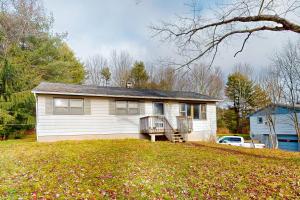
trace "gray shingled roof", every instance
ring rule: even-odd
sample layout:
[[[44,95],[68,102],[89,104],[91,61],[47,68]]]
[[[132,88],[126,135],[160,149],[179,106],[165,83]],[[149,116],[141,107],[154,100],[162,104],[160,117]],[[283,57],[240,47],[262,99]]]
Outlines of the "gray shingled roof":
[[[122,97],[126,97],[148,99],[170,99],[193,100],[199,100],[212,101],[216,102],[221,100],[219,99],[197,93],[192,92],[172,91],[153,90],[147,89],[133,89],[117,87],[106,87],[83,85],[68,84],[41,82],[37,87],[32,90],[33,93],[40,94],[57,94],[72,95],[89,96]]]
[[[298,114],[300,111],[300,107],[299,105],[295,105],[294,108],[292,105],[280,104],[271,104],[258,110],[250,114],[249,113],[249,117],[254,116],[263,116],[267,115],[282,114],[290,114],[294,112],[294,109]]]

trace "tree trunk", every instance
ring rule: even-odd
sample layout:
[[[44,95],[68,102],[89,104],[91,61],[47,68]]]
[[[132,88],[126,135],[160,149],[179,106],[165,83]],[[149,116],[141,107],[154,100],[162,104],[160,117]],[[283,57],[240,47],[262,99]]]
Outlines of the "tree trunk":
[[[236,133],[239,133],[240,129],[240,119],[239,110],[235,108],[236,120],[236,124],[237,122],[236,127]]]
[[[298,117],[296,112],[294,112],[295,122],[294,121],[295,126],[295,130],[297,135],[298,143],[298,149],[300,152],[300,130]]]

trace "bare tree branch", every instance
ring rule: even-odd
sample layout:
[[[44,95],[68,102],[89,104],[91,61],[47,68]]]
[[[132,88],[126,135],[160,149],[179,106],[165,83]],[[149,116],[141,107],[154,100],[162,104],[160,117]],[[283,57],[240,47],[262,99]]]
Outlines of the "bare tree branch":
[[[235,53],[234,57],[236,57],[239,52],[240,54],[243,50],[247,41],[251,35],[252,33],[253,32],[249,32],[247,36],[243,42],[241,49]]]
[[[216,6],[218,7],[209,10],[215,14],[212,18],[210,15],[206,16],[201,16],[202,12],[195,12],[196,8],[192,9],[192,17],[180,17],[176,23],[168,23],[164,22],[159,26],[153,26],[151,27],[155,34],[155,36],[163,36],[163,40],[173,42],[178,47],[179,53],[187,58],[185,62],[178,69],[185,67],[199,59],[207,55],[212,56],[211,63],[212,65],[218,52],[219,46],[227,40],[237,35],[244,34],[248,34],[243,41],[241,49],[234,54],[235,57],[244,50],[246,44],[254,34],[252,33],[270,31],[277,32],[286,31],[300,34],[300,25],[295,18],[300,8],[300,0],[295,0],[291,1],[285,0],[233,0],[228,3],[224,3]],[[197,6],[195,3],[190,6]]]

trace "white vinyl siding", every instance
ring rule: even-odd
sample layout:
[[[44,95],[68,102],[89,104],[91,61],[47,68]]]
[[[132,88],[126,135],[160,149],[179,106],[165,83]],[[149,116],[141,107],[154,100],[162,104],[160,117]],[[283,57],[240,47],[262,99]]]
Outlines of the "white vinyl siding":
[[[275,129],[277,134],[290,135],[296,135],[296,132],[292,122],[290,114],[278,114],[276,115],[272,115],[273,121],[275,121]],[[270,130],[265,116],[261,116],[263,121],[263,123],[258,123],[258,117],[256,116],[251,116],[250,119],[250,134],[255,135],[260,135],[269,134]],[[298,114],[298,117],[300,117],[300,114]]]
[[[206,120],[193,120],[193,131],[211,131],[215,133],[217,128],[216,123],[216,105],[214,104],[206,104]]]
[[[115,102],[115,100],[111,98],[91,97],[84,97],[84,101],[88,100],[90,108],[90,113],[86,115],[54,115],[46,113],[46,97],[48,98],[52,96],[38,95],[37,108],[37,136],[47,136],[64,135],[68,136],[72,135],[115,134],[139,134],[139,128],[140,118],[146,116],[150,116],[154,114],[153,101],[147,100],[143,101],[144,107],[143,114],[133,115],[122,115],[110,114],[110,106],[111,102]],[[200,120],[193,120],[193,134],[200,136],[202,131],[211,133],[213,136],[216,131],[216,107],[215,103],[207,104],[207,120],[204,121]],[[180,115],[179,110],[180,103],[175,101],[166,101],[164,104],[164,114],[168,120],[175,129],[177,128],[176,117]],[[129,112],[135,112],[136,106],[135,101],[130,101],[133,102],[128,105],[132,111]],[[75,102],[71,104],[76,106],[78,102]]]
[[[37,124],[37,131],[38,135],[42,136],[51,135],[70,135],[93,134],[106,134],[139,133],[139,119],[144,116],[151,115],[152,113],[152,102],[145,102],[145,115],[109,115],[109,102],[112,100],[107,98],[85,97],[90,100],[91,111],[90,115],[54,115],[46,114],[45,109],[46,98],[42,95],[38,95]]]

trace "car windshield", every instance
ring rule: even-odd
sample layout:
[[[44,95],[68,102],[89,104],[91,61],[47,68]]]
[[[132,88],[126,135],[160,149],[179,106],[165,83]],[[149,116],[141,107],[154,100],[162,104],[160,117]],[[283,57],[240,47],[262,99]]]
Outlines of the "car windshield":
[[[241,143],[241,138],[235,137],[224,137],[226,138],[221,138],[219,141],[219,143]]]
[[[229,142],[229,138],[227,137],[223,138],[221,138],[219,142],[222,143]]]

